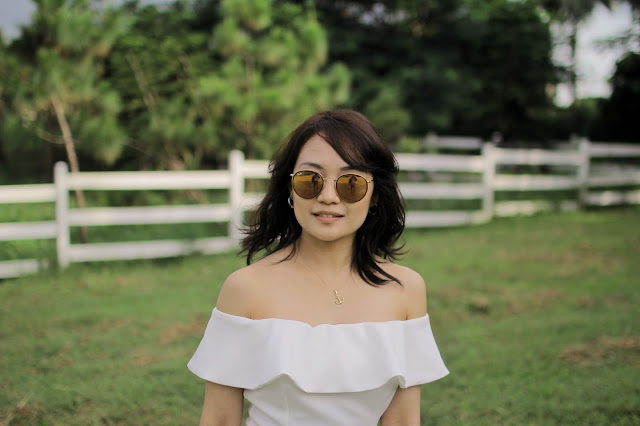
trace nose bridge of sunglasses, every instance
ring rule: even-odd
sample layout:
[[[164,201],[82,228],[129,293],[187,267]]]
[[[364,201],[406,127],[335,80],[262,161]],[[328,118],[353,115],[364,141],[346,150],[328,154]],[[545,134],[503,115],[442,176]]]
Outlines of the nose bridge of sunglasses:
[[[338,190],[337,183],[338,179],[336,179],[321,177],[325,181],[324,182],[318,194],[318,197],[322,197],[325,196],[327,190],[332,191],[329,195],[333,197],[341,198],[338,192]],[[330,181],[332,182],[327,182]]]

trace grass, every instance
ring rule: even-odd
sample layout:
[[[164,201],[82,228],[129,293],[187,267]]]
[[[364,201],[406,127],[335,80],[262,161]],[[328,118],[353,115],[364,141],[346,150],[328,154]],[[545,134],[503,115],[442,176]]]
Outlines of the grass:
[[[636,208],[545,215],[497,220],[482,226],[437,230],[408,230],[404,235],[409,252],[400,262],[421,272],[428,286],[429,308],[435,336],[451,375],[423,387],[422,410],[424,425],[640,425],[640,331],[637,326],[640,315],[640,210]],[[223,279],[244,262],[233,254],[159,261],[121,262],[73,266],[66,270],[0,282],[0,424],[23,425],[94,425],[197,424],[204,385],[184,367],[200,339]]]

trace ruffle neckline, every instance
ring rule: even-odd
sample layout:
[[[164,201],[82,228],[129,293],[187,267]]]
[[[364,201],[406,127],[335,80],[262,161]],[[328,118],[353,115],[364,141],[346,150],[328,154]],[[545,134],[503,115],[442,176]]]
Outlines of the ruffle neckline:
[[[254,319],[228,314],[214,308],[200,345],[187,366],[192,372],[203,379],[225,385],[249,389],[257,389],[280,379],[289,379],[300,389],[309,393],[359,392],[378,388],[391,381],[396,381],[400,387],[407,387],[436,380],[448,374],[432,334],[428,315],[414,319],[380,322],[368,322],[312,325],[298,320],[276,318]]]

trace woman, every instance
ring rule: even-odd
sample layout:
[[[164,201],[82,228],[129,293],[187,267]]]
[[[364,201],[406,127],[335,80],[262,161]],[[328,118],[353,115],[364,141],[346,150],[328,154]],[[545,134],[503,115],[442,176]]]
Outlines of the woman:
[[[223,285],[204,336],[188,367],[206,381],[204,405],[201,420],[202,425],[240,425],[244,398],[250,402],[247,425],[378,425],[420,425],[420,385],[448,375],[433,338],[426,310],[426,286],[420,274],[392,262],[400,252],[395,245],[404,227],[404,211],[396,180],[398,169],[394,156],[364,115],[347,109],[317,113],[298,126],[270,164],[271,181],[242,245],[249,265],[231,274]],[[264,255],[258,262],[250,263],[257,254]]]

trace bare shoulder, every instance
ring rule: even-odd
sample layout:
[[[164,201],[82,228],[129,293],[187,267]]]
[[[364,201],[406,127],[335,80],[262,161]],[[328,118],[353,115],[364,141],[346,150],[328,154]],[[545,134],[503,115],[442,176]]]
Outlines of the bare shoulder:
[[[285,257],[282,253],[278,252],[235,271],[228,276],[221,289],[217,301],[216,306],[219,310],[229,314],[251,318],[259,305],[265,291],[265,284],[277,270],[273,266],[278,264],[280,259]]]
[[[390,262],[384,262],[381,266],[385,271],[398,279],[402,285],[402,302],[407,314],[407,319],[422,317],[427,313],[427,297],[425,281],[419,273],[410,268]]]
[[[228,276],[223,285],[218,296],[216,306],[219,310],[232,315],[250,317],[253,303],[252,298],[254,284],[255,280],[253,278],[255,273],[253,265],[248,266],[235,271]]]

